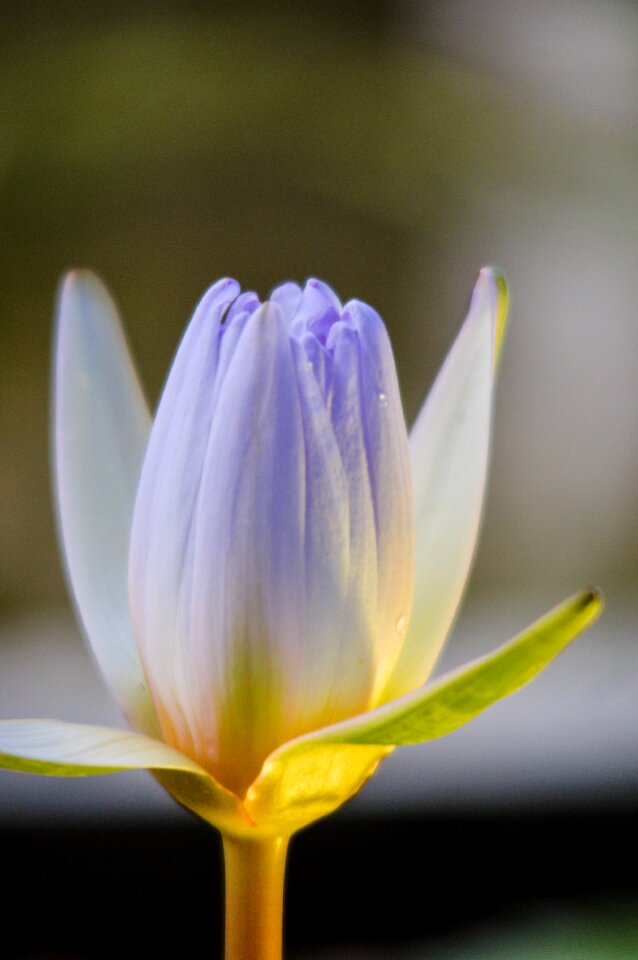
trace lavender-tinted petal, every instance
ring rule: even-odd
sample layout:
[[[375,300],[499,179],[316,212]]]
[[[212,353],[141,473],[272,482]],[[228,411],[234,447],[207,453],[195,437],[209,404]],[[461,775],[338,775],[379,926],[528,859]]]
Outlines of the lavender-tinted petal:
[[[315,277],[309,278],[305,286],[304,294],[308,294],[309,298],[312,294],[319,295],[322,301],[330,305],[335,312],[340,315],[342,311],[342,305],[339,298],[333,289],[329,285]]]
[[[172,684],[180,689],[183,708],[172,713],[170,725],[183,731],[189,728],[189,718],[182,715],[189,712],[188,667],[182,657],[183,645],[189,630],[189,612],[183,605],[184,587],[192,573],[193,520],[213,412],[213,399],[218,359],[219,324],[228,306],[236,298],[239,288],[235,281],[221,281],[206,294],[197,309],[183,339],[172,367],[159,405],[142,471],[135,507],[130,549],[129,590],[137,640],[147,674],[152,680],[153,694],[157,708],[164,702],[157,681],[170,675]],[[159,716],[166,733],[168,718]]]
[[[331,381],[333,361],[331,355],[312,333],[304,333],[300,341],[307,363],[311,365],[313,374],[322,396],[326,402],[328,395]]]
[[[229,364],[211,426],[196,515],[189,648],[183,655],[191,665],[190,694],[196,708],[198,728],[193,735],[201,740],[211,768],[223,770],[223,782],[239,790],[248,786],[248,771],[255,775],[268,752],[285,738],[299,707],[304,598],[304,532],[306,505],[303,428],[290,343],[283,315],[276,305],[266,305],[250,317]]]
[[[349,666],[354,686],[359,691],[352,703],[362,699],[364,678],[367,683],[365,709],[373,702],[379,674],[383,672],[385,653],[382,649],[385,640],[378,630],[377,609],[379,563],[374,501],[371,486],[366,438],[362,413],[362,399],[359,337],[353,329],[341,322],[333,327],[332,375],[328,403],[332,425],[339,449],[346,479],[349,510],[348,604],[343,614],[353,662]]]
[[[340,318],[341,304],[331,288],[321,281],[311,278],[305,285],[302,296],[297,308],[291,329],[294,335],[299,335],[302,330],[309,330],[324,344],[331,326]]]
[[[378,653],[382,666],[379,672],[376,696],[380,695],[404,641],[412,604],[414,576],[414,520],[412,482],[406,429],[391,346],[383,322],[372,308],[358,301],[352,301],[344,308],[344,318],[357,333],[360,350],[360,378],[361,412],[376,525],[378,575],[377,606]]]
[[[223,317],[222,322],[226,329],[232,326],[232,321],[239,315],[245,313],[250,314],[260,307],[260,302],[257,294],[252,291],[247,291],[239,295],[232,303],[230,307]]]
[[[372,510],[368,530],[364,532],[365,512],[352,497],[353,480],[349,475],[349,464],[342,455],[349,452],[347,440],[340,449],[339,437],[302,347],[294,342],[305,443],[306,504],[304,549],[305,569],[305,611],[303,643],[302,690],[297,729],[312,729],[331,722],[330,717],[351,715],[369,707],[375,677],[374,634],[368,614],[370,599],[376,587],[376,562]]]
[[[287,282],[277,286],[271,293],[269,299],[280,307],[285,320],[289,323],[292,319],[297,309],[302,297],[302,289],[298,284],[291,282]]]

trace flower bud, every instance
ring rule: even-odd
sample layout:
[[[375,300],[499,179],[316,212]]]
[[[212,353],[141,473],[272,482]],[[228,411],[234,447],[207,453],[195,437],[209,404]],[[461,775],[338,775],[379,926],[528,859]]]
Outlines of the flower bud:
[[[273,749],[293,738],[378,706],[401,649],[410,617],[414,570],[414,519],[407,437],[392,352],[382,320],[372,308],[356,300],[342,306],[332,289],[315,279],[302,289],[291,282],[276,288],[265,304],[230,280],[221,280],[208,291],[197,308],[176,355],[154,421],[137,494],[130,546],[129,588],[136,639],[164,739],[197,761],[222,784],[242,796]]]

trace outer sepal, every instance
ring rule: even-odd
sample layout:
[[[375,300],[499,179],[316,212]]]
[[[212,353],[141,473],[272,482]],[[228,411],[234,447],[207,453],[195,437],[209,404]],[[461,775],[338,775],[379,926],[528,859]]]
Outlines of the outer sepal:
[[[69,777],[105,774],[127,770],[146,769],[152,772],[176,799],[220,829],[238,832],[251,829],[252,825],[239,799],[216,781],[201,767],[190,758],[165,743],[143,735],[108,727],[70,723],[53,720],[28,719],[0,721],[0,768],[43,775]]]
[[[150,427],[150,417],[113,301],[100,281],[88,271],[73,271],[64,278],[58,298],[55,346],[53,435],[56,497],[61,538],[71,588],[85,631],[101,670],[131,726],[153,736],[158,732],[157,719],[136,647],[128,604],[127,571],[129,537],[136,491]]]
[[[414,601],[409,629],[393,672],[380,701],[387,703],[421,686],[428,678],[443,646],[460,605],[477,540],[486,484],[492,424],[492,406],[497,360],[504,332],[507,308],[507,292],[504,280],[494,269],[484,267],[476,284],[467,318],[448,355],[410,433],[409,442],[415,500],[416,552]]]
[[[282,759],[319,743],[372,744],[394,746],[412,744],[440,737],[465,724],[495,702],[515,692],[534,678],[582,631],[591,625],[601,613],[603,602],[599,593],[593,589],[569,598],[509,642],[492,652],[443,676],[430,685],[377,709],[308,735],[284,746],[277,752]]]

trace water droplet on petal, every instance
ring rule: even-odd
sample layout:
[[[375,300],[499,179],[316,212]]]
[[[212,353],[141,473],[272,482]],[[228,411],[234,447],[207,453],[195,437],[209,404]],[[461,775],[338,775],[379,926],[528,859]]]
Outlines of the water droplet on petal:
[[[379,402],[382,407],[386,407],[388,403],[388,399],[386,393],[382,391],[381,391],[378,396]]]
[[[395,627],[397,635],[402,636],[406,633],[407,623],[407,619],[404,615],[400,615],[397,620]]]

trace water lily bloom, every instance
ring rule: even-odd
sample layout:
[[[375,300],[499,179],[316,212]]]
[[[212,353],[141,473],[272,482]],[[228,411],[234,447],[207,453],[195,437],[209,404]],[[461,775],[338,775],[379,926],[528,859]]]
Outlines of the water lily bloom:
[[[258,910],[256,889],[279,889],[287,837],[352,796],[393,747],[443,736],[528,681],[597,616],[601,601],[594,590],[574,596],[497,651],[425,686],[454,619],[468,573],[478,529],[488,461],[494,377],[506,313],[505,284],[494,270],[484,269],[477,282],[467,319],[408,437],[390,344],[383,322],[372,308],[356,299],[342,305],[330,287],[317,280],[277,287],[265,303],[230,279],[218,281],[203,297],[185,333],[151,424],[113,303],[101,283],[89,272],[72,272],[62,284],[58,311],[55,378],[55,473],[61,535],[71,587],[90,647],[132,731],[40,720],[0,722],[0,765],[30,772],[81,775],[147,767],[180,802],[223,831],[229,892],[228,957],[278,957],[281,901],[272,893]]]

